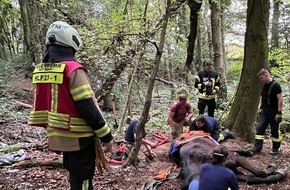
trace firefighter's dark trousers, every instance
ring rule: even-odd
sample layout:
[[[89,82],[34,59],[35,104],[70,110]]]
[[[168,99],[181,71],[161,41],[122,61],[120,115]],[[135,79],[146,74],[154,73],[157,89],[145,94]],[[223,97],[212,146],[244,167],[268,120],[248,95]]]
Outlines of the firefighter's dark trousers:
[[[264,137],[266,129],[270,123],[271,130],[272,144],[272,149],[274,149],[278,150],[280,147],[281,139],[279,136],[279,122],[278,124],[275,120],[275,117],[277,113],[277,111],[270,109],[263,109],[261,113],[260,113],[258,125],[255,137],[255,143],[254,148],[256,152],[261,152],[263,145]]]
[[[214,117],[214,113],[216,106],[215,98],[208,100],[200,98],[199,97],[198,105],[199,115],[202,114],[204,114],[206,106],[208,107],[208,116],[213,117]]]
[[[96,159],[95,146],[94,140],[95,139],[91,138],[88,143],[87,139],[85,145],[80,142],[81,147],[81,151],[68,152],[64,152],[63,154],[63,158],[64,166],[69,172],[70,184],[71,190],[93,190],[92,180],[94,175],[95,169],[95,157]]]

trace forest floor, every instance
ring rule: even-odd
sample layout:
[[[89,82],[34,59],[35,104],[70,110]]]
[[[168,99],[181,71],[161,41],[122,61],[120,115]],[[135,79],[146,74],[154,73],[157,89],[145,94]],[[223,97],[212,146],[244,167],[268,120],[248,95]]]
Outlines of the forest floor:
[[[14,190],[18,189],[25,190],[58,190],[69,189],[68,178],[68,172],[63,168],[61,163],[62,159],[62,155],[48,151],[44,129],[40,128],[34,128],[28,127],[26,123],[29,110],[20,105],[14,101],[19,101],[32,106],[32,101],[31,94],[27,95],[26,90],[32,89],[29,85],[30,81],[26,83],[19,79],[19,81],[14,81],[13,85],[18,86],[10,89],[4,88],[0,88],[0,94],[7,98],[7,104],[15,106],[18,112],[22,113],[23,117],[16,116],[6,117],[0,117],[0,155],[4,145],[15,145],[24,148],[26,152],[27,159],[11,165],[0,166],[0,189],[7,190]],[[152,180],[154,176],[158,174],[161,170],[165,170],[172,166],[172,164],[167,157],[170,143],[167,143],[157,147],[154,151],[158,156],[151,161],[147,161],[144,157],[143,153],[139,153],[139,162],[138,166],[130,166],[124,169],[117,165],[110,164],[110,171],[105,171],[103,175],[96,174],[93,181],[94,189],[99,190],[136,190],[141,188],[144,183]],[[290,140],[286,138],[281,147],[282,153],[276,156],[269,155],[271,144],[270,138],[267,138],[262,153],[246,159],[257,168],[265,169],[269,164],[276,164],[278,168],[284,169],[287,168],[288,174],[290,171],[290,148],[289,144]],[[248,185],[245,183],[240,183],[240,189],[245,190],[290,190],[290,178],[287,177],[279,183],[272,184]],[[182,182],[180,178],[163,181],[156,189],[163,190],[174,190],[180,189]],[[228,140],[225,144],[229,149],[248,149],[252,145],[237,139]],[[1,105],[1,114],[6,107]],[[158,139],[151,138],[153,141]]]

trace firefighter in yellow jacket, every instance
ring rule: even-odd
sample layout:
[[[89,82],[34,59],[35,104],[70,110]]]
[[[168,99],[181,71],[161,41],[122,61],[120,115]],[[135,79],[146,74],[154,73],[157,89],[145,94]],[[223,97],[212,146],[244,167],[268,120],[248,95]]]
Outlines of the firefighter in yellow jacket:
[[[198,97],[198,105],[199,115],[204,114],[206,106],[207,106],[208,110],[208,116],[213,117],[214,117],[214,113],[216,106],[216,102],[215,100],[220,87],[220,79],[218,73],[212,70],[213,68],[213,62],[208,60],[203,61],[204,70],[198,72],[195,82],[194,86],[198,89],[199,92]]]
[[[59,151],[63,152],[63,160],[64,166],[69,172],[71,190],[93,190],[92,181],[95,170],[95,160],[96,156],[95,147],[95,138],[99,138],[104,147],[104,153],[111,150],[113,138],[110,129],[105,120],[99,108],[90,84],[87,73],[83,66],[75,61],[75,54],[80,48],[82,41],[78,33],[73,27],[66,23],[61,21],[56,21],[49,26],[46,35],[46,51],[44,56],[43,63],[37,64],[34,70],[32,81],[34,85],[34,108],[30,115],[28,124],[32,126],[38,126],[45,127],[47,130],[49,149],[55,151]]]

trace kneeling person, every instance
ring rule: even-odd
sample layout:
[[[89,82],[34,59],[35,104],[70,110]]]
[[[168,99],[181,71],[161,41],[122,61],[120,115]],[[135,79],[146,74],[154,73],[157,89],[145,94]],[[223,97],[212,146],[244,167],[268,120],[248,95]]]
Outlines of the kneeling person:
[[[228,155],[228,151],[226,147],[221,145],[216,147],[213,151],[213,159],[212,163],[206,163],[201,166],[201,169],[199,181],[199,185],[198,189],[201,190],[206,190],[213,189],[220,190],[225,189],[238,190],[239,188],[238,182],[236,176],[233,171],[228,168],[227,168],[222,164],[225,162]]]
[[[137,127],[139,124],[139,120],[133,120],[129,125],[125,133],[126,150],[125,151],[128,156],[136,140]],[[157,144],[150,141],[145,138],[146,136],[145,126],[143,130],[142,129],[142,134],[141,145],[140,150],[145,154],[147,158],[152,159],[152,155],[154,157],[156,157],[155,153],[154,153],[149,149],[158,147],[157,146]],[[150,116],[148,116],[146,123],[150,120]],[[145,147],[145,151],[144,149]],[[145,146],[142,146],[143,145]]]
[[[192,123],[189,128],[190,131],[194,131],[201,130],[206,133],[210,133],[211,137],[212,137],[219,142],[221,142],[229,138],[234,138],[233,134],[227,129],[223,130],[220,130],[219,128],[219,124],[218,120],[212,117],[203,115],[199,115]]]

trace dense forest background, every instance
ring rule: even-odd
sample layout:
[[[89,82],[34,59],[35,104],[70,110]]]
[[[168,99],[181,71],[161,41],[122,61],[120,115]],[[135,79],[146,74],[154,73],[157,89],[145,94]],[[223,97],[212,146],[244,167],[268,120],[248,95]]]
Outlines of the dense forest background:
[[[53,21],[63,20],[73,25],[78,30],[84,41],[84,45],[77,55],[78,61],[88,69],[96,95],[112,126],[118,126],[118,132],[122,131],[126,125],[124,121],[127,116],[138,117],[150,110],[154,116],[151,121],[157,130],[167,131],[167,112],[169,104],[175,100],[176,94],[181,88],[189,89],[192,104],[195,109],[197,103],[196,90],[193,86],[195,74],[201,69],[203,60],[209,59],[214,61],[216,71],[220,74],[223,84],[221,93],[219,94],[217,116],[224,126],[237,132],[245,141],[252,141],[259,101],[259,92],[260,84],[255,74],[260,68],[265,67],[270,69],[274,77],[281,83],[284,93],[283,126],[289,125],[289,91],[290,49],[289,45],[290,21],[290,1],[275,0],[271,1],[239,0],[213,0],[207,1],[187,0],[134,0],[81,1],[71,0],[0,0],[1,15],[0,22],[0,60],[1,118],[8,118],[18,112],[6,101],[13,96],[7,89],[12,89],[13,85],[7,82],[15,78],[30,77],[35,64],[40,63],[45,49],[45,35],[47,28]],[[253,12],[263,19],[259,20]]]
[[[169,105],[176,100],[177,93],[182,89],[188,89],[195,115],[197,115],[197,90],[193,87],[196,73],[201,69],[203,60],[214,60],[214,67],[221,77],[222,87],[218,95],[218,106],[215,114],[222,126],[235,132],[237,138],[225,144],[230,148],[250,148],[254,139],[261,85],[255,74],[262,68],[268,68],[273,76],[282,86],[284,101],[283,120],[280,126],[283,135],[282,154],[276,157],[268,154],[271,148],[271,140],[267,130],[263,152],[248,159],[257,168],[265,168],[272,163],[283,169],[289,169],[290,95],[290,0],[284,0],[102,0],[0,0],[0,156],[22,151],[26,157],[24,161],[7,166],[0,161],[0,189],[69,189],[68,174],[62,166],[62,156],[48,150],[45,129],[27,127],[27,118],[33,104],[31,76],[35,65],[41,62],[45,47],[45,36],[48,25],[57,20],[63,20],[74,26],[80,34],[84,42],[83,46],[77,53],[77,60],[87,68],[97,98],[116,139],[122,139],[129,119],[140,118],[139,130],[145,126],[145,119],[150,112],[153,116],[146,126],[148,134],[154,131],[169,134],[167,119]],[[120,189],[133,190],[138,189],[161,170],[172,165],[166,157],[171,143],[167,143],[154,149],[158,156],[153,162],[146,162],[138,168],[125,169],[115,166],[103,175],[94,175],[94,189]],[[245,183],[240,183],[240,188],[249,190],[264,189],[289,189],[289,176],[284,181],[274,184],[249,185]],[[178,178],[164,182],[159,189],[179,189],[181,182]],[[130,158],[137,158],[140,144],[136,143]],[[127,159],[125,164],[129,165],[133,160]]]

